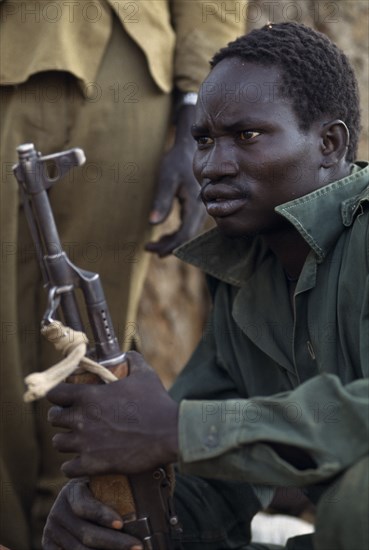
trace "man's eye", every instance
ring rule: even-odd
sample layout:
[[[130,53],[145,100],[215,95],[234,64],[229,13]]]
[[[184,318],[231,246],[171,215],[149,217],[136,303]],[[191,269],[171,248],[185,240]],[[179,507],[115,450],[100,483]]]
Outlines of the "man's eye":
[[[199,145],[209,145],[213,143],[213,139],[208,136],[197,136],[193,138],[195,139],[195,140],[198,144]]]
[[[249,141],[253,139],[254,139],[260,135],[260,132],[248,130],[243,130],[245,131],[241,131],[239,135],[240,135],[240,139],[243,141]]]

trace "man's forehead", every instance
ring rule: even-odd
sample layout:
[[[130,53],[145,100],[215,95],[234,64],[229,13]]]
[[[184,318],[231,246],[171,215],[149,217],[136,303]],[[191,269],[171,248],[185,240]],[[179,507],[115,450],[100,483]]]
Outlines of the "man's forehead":
[[[202,104],[216,101],[217,102],[235,103],[244,102],[248,103],[267,102],[272,102],[280,98],[278,92],[281,81],[281,72],[279,68],[268,66],[260,65],[237,58],[226,58],[214,67],[200,88],[200,101]]]

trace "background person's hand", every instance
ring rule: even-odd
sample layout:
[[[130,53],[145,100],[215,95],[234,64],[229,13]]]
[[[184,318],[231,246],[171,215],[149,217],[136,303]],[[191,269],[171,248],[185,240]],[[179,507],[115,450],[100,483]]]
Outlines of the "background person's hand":
[[[206,213],[203,203],[198,199],[200,188],[193,174],[192,162],[196,144],[190,133],[191,125],[193,124],[195,107],[191,105],[182,107],[177,122],[175,144],[164,156],[160,166],[157,189],[149,220],[151,224],[156,225],[163,223],[171,212],[176,198],[180,202],[181,226],[174,232],[163,236],[156,242],[151,242],[146,245],[146,250],[158,254],[158,256],[163,257],[171,253],[173,249],[196,235],[203,223]]]

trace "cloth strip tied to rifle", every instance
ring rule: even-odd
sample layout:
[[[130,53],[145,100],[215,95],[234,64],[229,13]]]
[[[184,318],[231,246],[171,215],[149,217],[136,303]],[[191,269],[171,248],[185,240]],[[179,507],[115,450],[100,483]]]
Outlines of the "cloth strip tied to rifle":
[[[119,379],[112,372],[102,365],[86,357],[87,347],[87,337],[83,332],[77,331],[65,326],[59,321],[54,320],[49,324],[44,324],[41,329],[41,333],[49,342],[53,343],[56,349],[66,358],[44,372],[32,373],[25,378],[25,382],[28,387],[27,391],[24,395],[24,402],[30,402],[42,398],[53,388],[72,374],[78,372],[86,371],[97,375],[106,383],[113,382]]]

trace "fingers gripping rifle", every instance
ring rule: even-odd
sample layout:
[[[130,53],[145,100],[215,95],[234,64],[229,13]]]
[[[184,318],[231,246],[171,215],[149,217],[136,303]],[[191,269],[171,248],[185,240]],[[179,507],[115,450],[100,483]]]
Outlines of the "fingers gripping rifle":
[[[72,263],[63,249],[58,233],[49,200],[47,190],[64,176],[72,168],[83,164],[86,160],[83,151],[77,148],[43,157],[35,149],[34,144],[22,144],[17,149],[19,162],[12,168],[19,184],[24,210],[30,229],[46,287],[48,291],[48,305],[41,323],[47,324],[53,321],[57,310],[61,312],[67,326],[77,331],[85,332],[79,307],[76,296],[76,291],[81,292],[83,297],[95,344],[88,351],[95,361],[109,369],[120,379],[128,375],[128,365],[117,341],[99,275],[79,268]],[[173,481],[170,467],[163,467],[147,473],[131,476],[113,475],[95,476],[90,478],[90,487],[96,498],[116,509],[124,519],[124,531],[142,540],[145,550],[171,550],[172,546],[170,534],[178,529],[178,520],[174,513],[172,503],[172,487]],[[78,383],[102,383],[98,376],[88,373],[71,375],[67,382]],[[47,168],[51,162],[56,171],[55,177],[50,177]]]

